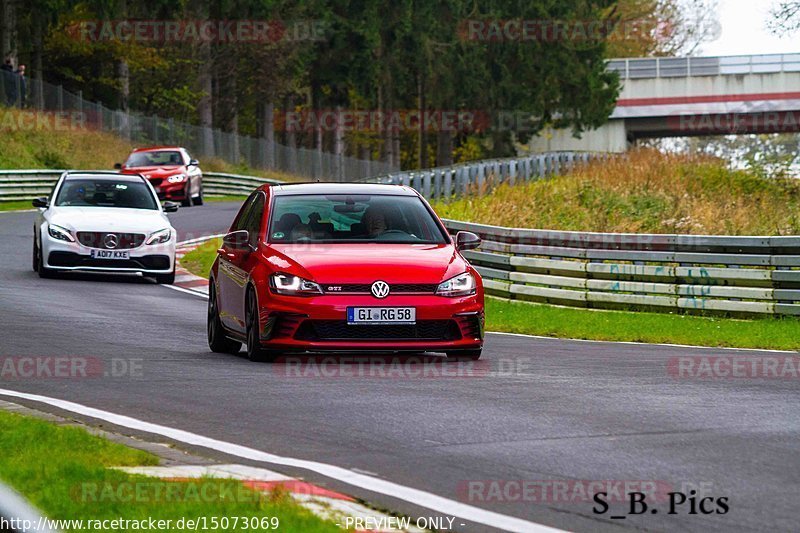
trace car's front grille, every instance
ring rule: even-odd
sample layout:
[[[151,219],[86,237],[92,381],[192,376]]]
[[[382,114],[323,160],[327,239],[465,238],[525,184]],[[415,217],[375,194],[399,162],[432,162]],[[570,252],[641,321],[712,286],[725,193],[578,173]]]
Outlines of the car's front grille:
[[[372,283],[356,284],[337,284],[327,283],[322,285],[323,291],[327,294],[336,294],[340,293],[353,294],[370,294]],[[390,293],[414,293],[421,294],[426,293],[433,294],[438,286],[437,284],[389,284],[390,289]]]
[[[145,235],[137,233],[105,232],[78,232],[77,235],[78,240],[82,245],[93,248],[110,249],[130,249],[138,247],[144,243]],[[112,240],[117,245],[109,245]]]
[[[77,254],[72,252],[54,251],[49,254],[48,259],[48,264],[52,267],[92,267],[113,269],[118,268],[122,268],[152,270],[165,270],[169,268],[170,264],[170,260],[169,256],[163,255],[151,255],[123,260],[94,259],[88,256]]]
[[[153,186],[154,187],[161,185],[163,178],[148,178],[148,179]]]
[[[392,340],[405,341],[430,340],[442,341],[447,340],[457,340],[461,338],[460,329],[454,320],[422,320],[414,324],[378,325],[355,325],[339,320],[306,320],[298,329],[295,335],[295,339],[313,341],[358,340],[371,341]]]

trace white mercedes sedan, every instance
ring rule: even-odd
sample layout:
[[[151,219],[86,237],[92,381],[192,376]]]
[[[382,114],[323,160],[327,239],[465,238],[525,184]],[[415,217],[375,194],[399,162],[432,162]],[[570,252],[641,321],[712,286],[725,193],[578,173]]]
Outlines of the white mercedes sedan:
[[[154,278],[158,283],[173,284],[175,276],[175,259],[176,233],[165,213],[176,211],[179,205],[168,201],[162,206],[152,185],[143,176],[96,172],[67,172],[59,178],[50,197],[37,198],[31,203],[39,208],[34,227],[33,252],[33,268],[43,278],[50,277],[57,271],[92,271],[138,273]]]

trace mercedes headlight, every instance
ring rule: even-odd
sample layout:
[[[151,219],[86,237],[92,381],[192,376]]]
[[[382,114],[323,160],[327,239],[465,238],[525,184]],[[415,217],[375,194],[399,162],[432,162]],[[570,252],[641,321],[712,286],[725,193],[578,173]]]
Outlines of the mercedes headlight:
[[[166,228],[155,232],[150,235],[146,241],[147,245],[161,244],[169,241],[171,237],[171,228]]]
[[[436,294],[440,296],[451,297],[459,297],[472,295],[476,293],[476,279],[471,273],[467,272],[449,279],[439,284],[436,290]]]
[[[55,225],[50,224],[48,227],[48,232],[51,237],[55,239],[67,242],[75,242],[75,240],[72,236],[70,231],[65,228]]]

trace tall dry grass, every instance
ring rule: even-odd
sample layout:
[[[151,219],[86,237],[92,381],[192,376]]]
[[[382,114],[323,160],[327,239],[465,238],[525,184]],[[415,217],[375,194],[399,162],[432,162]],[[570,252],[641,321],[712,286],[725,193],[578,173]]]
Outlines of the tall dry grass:
[[[582,167],[569,174],[514,186],[501,185],[482,197],[474,196],[446,204],[439,202],[435,207],[443,217],[504,226],[584,231],[747,235],[800,235],[800,180],[777,180],[759,177],[742,170],[730,170],[723,161],[712,157],[661,153],[653,150],[640,150]]]

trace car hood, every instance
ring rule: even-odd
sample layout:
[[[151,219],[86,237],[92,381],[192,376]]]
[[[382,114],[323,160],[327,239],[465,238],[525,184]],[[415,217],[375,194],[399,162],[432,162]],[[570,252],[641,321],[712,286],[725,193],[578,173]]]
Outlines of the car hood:
[[[51,207],[48,218],[49,222],[73,231],[100,231],[134,233],[150,233],[171,226],[169,222],[161,212],[156,210],[130,209],[124,208],[84,207]]]
[[[141,174],[147,178],[162,178],[186,171],[185,167],[181,165],[174,165],[170,166],[155,166],[137,167],[125,168],[120,172],[124,174]]]
[[[322,283],[370,283],[380,279],[389,283],[438,283],[467,270],[467,263],[455,250],[454,245],[353,243],[349,244],[334,244],[288,244],[270,245],[265,250],[265,258],[275,270],[294,274]]]

